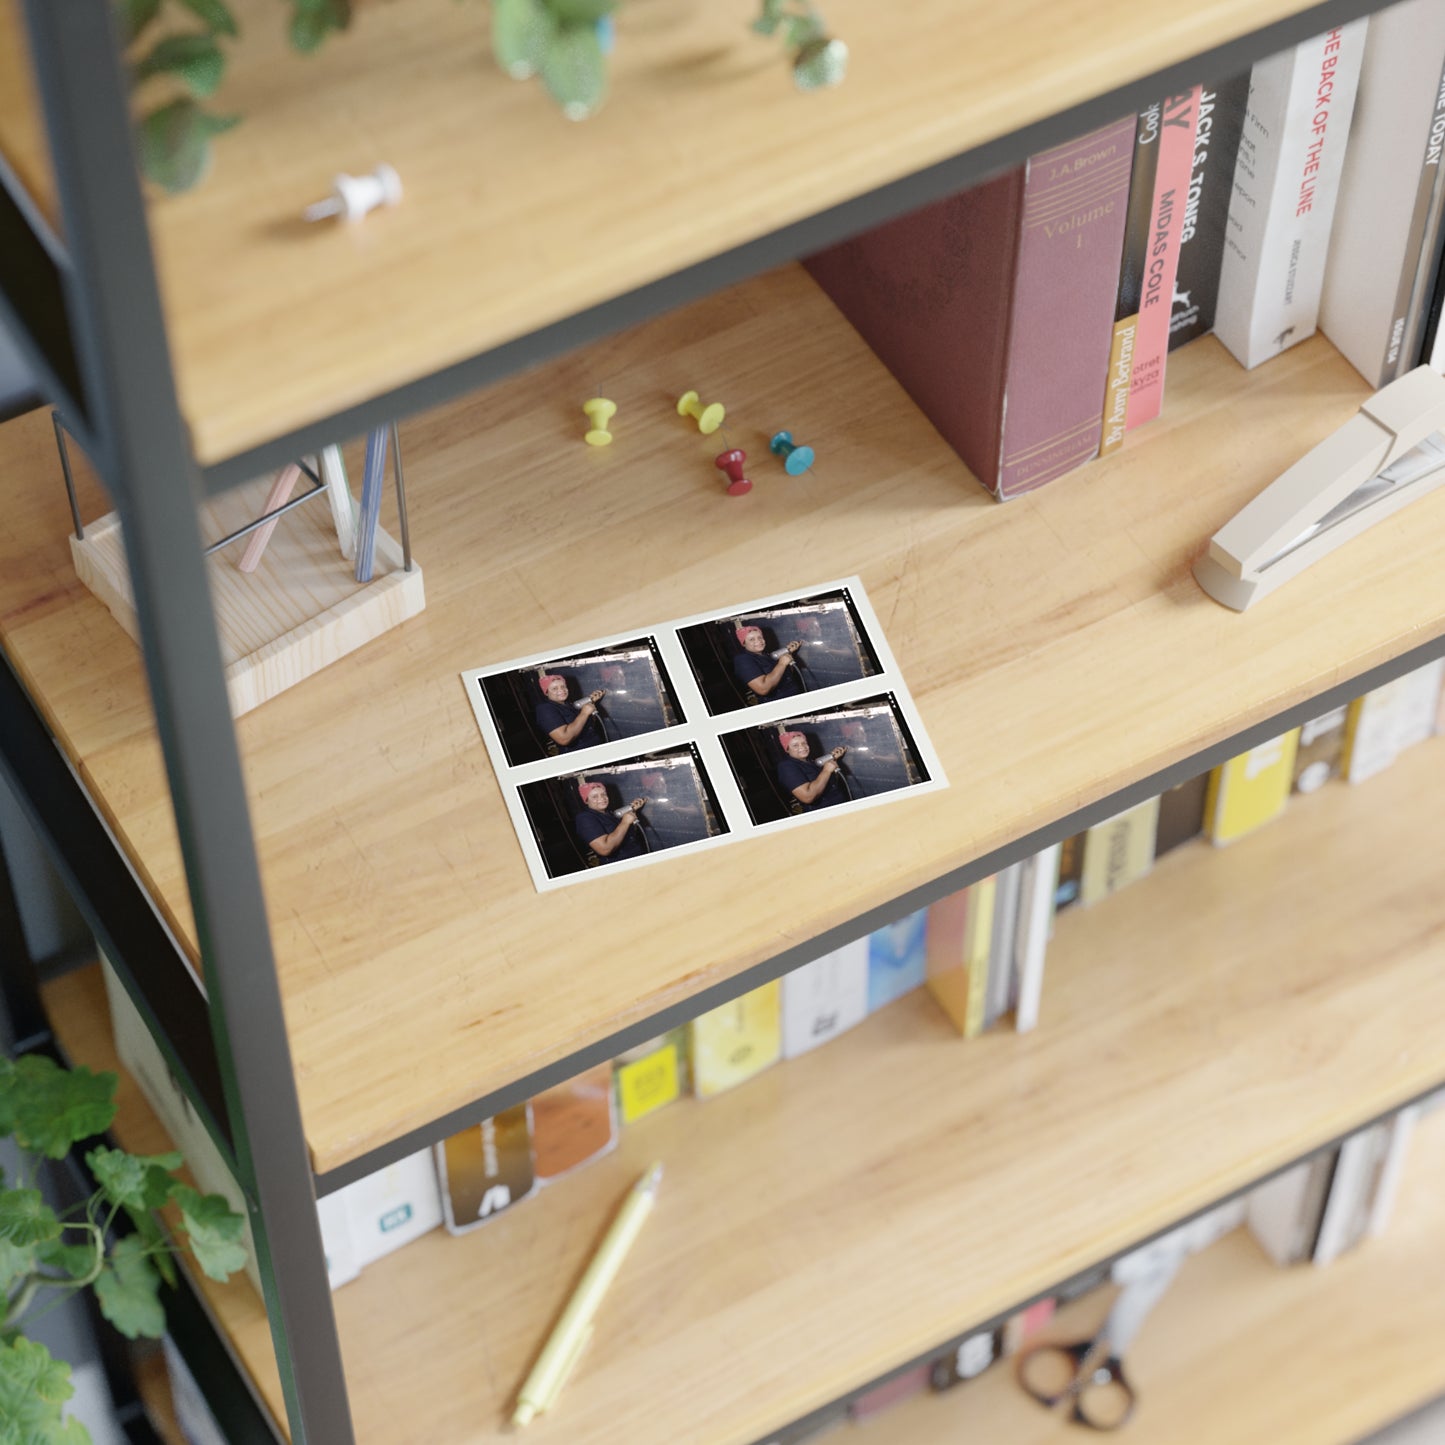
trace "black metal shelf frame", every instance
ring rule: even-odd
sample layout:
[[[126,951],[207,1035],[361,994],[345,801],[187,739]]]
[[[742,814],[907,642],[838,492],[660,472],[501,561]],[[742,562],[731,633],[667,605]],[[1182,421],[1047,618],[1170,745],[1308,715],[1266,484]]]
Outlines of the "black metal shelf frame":
[[[1175,86],[1237,73],[1268,54],[1381,7],[1383,0],[1329,0],[979,147],[204,469],[197,466],[179,409],[145,214],[129,137],[128,99],[107,0],[25,0],[24,8],[63,216],[63,245],[42,226],[11,175],[0,166],[0,312],[15,332],[42,392],[80,436],[118,507],[125,531],[143,649],[196,919],[209,1006],[197,991],[178,950],[9,667],[0,670],[0,759],[160,1043],[231,1161],[248,1201],[294,1445],[349,1445],[354,1439],[315,1208],[315,1198],[689,1016],[735,996],[1205,768],[1349,696],[1445,653],[1441,637],[982,858],[494,1093],[319,1178],[312,1175],[302,1130],[259,874],[203,564],[195,502],[302,454],[467,391],[956,191],[1044,148],[1143,105]]]

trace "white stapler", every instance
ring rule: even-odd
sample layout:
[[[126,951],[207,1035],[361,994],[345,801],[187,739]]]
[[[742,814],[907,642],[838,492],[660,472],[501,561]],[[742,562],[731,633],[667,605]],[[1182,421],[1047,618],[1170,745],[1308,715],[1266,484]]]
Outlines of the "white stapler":
[[[1423,365],[1381,389],[1361,406],[1359,413],[1300,459],[1216,533],[1193,569],[1197,581],[1213,599],[1237,611],[1246,608],[1325,555],[1445,480],[1445,378]]]

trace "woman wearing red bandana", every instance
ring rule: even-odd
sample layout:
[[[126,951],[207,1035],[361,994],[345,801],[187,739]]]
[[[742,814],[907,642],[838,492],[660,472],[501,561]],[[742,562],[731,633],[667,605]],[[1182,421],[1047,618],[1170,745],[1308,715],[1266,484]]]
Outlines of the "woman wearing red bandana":
[[[568,684],[561,675],[542,673],[538,680],[545,699],[536,706],[535,714],[539,731],[553,742],[560,753],[600,745],[606,740],[596,716],[596,704],[605,695],[602,690],[595,691],[575,709],[568,699]]]
[[[779,730],[779,742],[787,755],[777,763],[777,774],[780,784],[801,806],[804,812],[849,802],[848,794],[838,774],[838,762],[847,750],[837,746],[821,762],[811,759],[808,741],[802,732]]]
[[[733,657],[734,672],[738,679],[758,699],[794,696],[801,694],[804,690],[795,668],[794,656],[801,644],[798,640],[789,643],[785,651],[775,661],[767,655],[766,640],[763,631],[758,626],[739,623],[735,627],[735,635],[744,650]]]
[[[575,818],[575,828],[578,836],[603,863],[644,855],[647,850],[643,839],[634,829],[637,822],[637,811],[643,807],[645,799],[634,799],[618,819],[609,811],[609,794],[606,785],[600,782],[583,779],[579,784],[579,793],[586,808]]]

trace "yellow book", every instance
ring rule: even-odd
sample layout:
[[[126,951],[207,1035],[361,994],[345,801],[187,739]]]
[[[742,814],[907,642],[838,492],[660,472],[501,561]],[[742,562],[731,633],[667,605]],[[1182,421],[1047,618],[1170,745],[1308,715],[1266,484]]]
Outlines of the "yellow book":
[[[1211,777],[1206,801],[1207,835],[1214,844],[1223,845],[1242,837],[1276,818],[1282,811],[1289,797],[1300,729],[1295,729],[1283,735],[1264,742],[1215,769]]]
[[[1147,874],[1153,865],[1160,799],[1156,796],[1089,829],[1085,835],[1083,863],[1080,887],[1080,903],[1090,905]]]
[[[679,1028],[626,1052],[614,1064],[618,1109],[622,1124],[629,1125],[677,1099],[684,1090],[686,1067],[685,1047],[686,1032]]]
[[[781,984],[775,980],[693,1020],[688,1027],[694,1092],[701,1098],[712,1097],[748,1079],[779,1059],[782,1045]]]
[[[968,980],[966,1009],[963,1027],[964,1038],[975,1037],[982,1032],[985,1017],[996,886],[996,878],[990,877],[981,880],[972,887],[965,943],[965,962]]]

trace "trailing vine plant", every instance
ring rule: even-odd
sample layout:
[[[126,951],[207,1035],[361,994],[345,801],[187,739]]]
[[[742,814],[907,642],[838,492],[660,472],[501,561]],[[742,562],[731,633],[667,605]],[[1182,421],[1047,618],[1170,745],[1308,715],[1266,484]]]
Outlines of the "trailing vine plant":
[[[226,72],[226,46],[240,38],[240,29],[227,0],[114,0],[121,36],[129,54],[132,86],[141,99],[137,131],[140,166],[146,177],[170,193],[189,191],[210,169],[213,138],[239,123],[241,117],[208,107]],[[581,120],[594,113],[606,99],[614,17],[621,0],[491,0],[491,46],[498,65],[516,80],[537,77],[568,119]],[[843,42],[830,36],[812,0],[759,0],[760,11],[751,28],[764,36],[780,35],[790,53],[795,84],[807,91],[842,82],[849,52]],[[291,12],[288,33],[291,47],[302,55],[317,50],[330,34],[350,27],[354,0],[286,0]]]
[[[516,80],[538,76],[568,119],[581,120],[596,112],[607,95],[607,57],[612,48],[614,15],[620,0],[492,0],[492,49],[499,66]],[[845,76],[848,54],[846,44],[830,36],[816,7],[808,0],[760,0],[760,13],[750,28],[766,37],[780,34],[791,54],[794,82],[800,89],[809,90],[839,84]]]
[[[175,1284],[174,1247],[153,1212],[173,1204],[196,1262],[208,1276],[222,1281],[244,1266],[243,1221],[220,1195],[203,1195],[176,1176],[181,1155],[138,1156],[101,1145],[88,1149],[84,1159],[98,1187],[86,1201],[56,1214],[35,1185],[43,1159],[62,1160],[74,1146],[103,1132],[114,1118],[116,1075],[79,1068],[68,1072],[40,1054],[16,1060],[0,1056],[0,1137],[13,1137],[21,1158],[16,1178],[0,1180],[0,1439],[24,1445],[89,1445],[90,1435],[77,1420],[64,1418],[64,1405],[71,1395],[70,1368],[24,1334],[25,1327],[67,1296],[92,1288],[103,1316],[127,1338],[160,1337],[166,1328],[160,1283]],[[118,1238],[113,1227],[123,1215],[133,1230]]]
[[[211,163],[211,139],[240,122],[240,116],[218,113],[203,104],[212,98],[225,75],[227,43],[239,39],[240,29],[226,0],[169,0],[163,15],[163,0],[114,0],[122,41],[131,55],[130,76],[133,90],[143,97],[136,135],[141,169],[148,178],[169,192],[187,191],[205,175]],[[288,33],[291,47],[302,54],[316,50],[331,33],[349,27],[352,11],[351,0],[287,0],[291,10]],[[185,29],[170,28],[171,21],[184,21]]]

